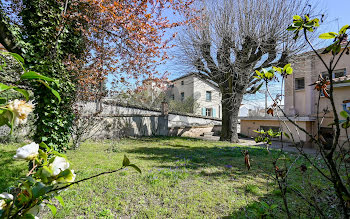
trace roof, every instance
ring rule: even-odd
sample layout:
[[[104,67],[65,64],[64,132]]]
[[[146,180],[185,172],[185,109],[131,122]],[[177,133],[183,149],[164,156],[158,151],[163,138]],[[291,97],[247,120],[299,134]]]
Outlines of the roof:
[[[219,87],[217,83],[211,80],[205,79],[202,77],[201,77],[199,73],[191,72],[174,79],[170,81],[172,82],[177,81],[181,79],[186,78],[186,77],[194,75],[195,76],[209,83],[218,88]]]

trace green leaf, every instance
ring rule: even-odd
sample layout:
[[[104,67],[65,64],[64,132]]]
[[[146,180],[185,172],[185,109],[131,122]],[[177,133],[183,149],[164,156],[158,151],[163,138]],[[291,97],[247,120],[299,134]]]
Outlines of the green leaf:
[[[261,204],[263,207],[268,209],[269,207],[269,205],[267,203],[262,201]]]
[[[332,53],[333,55],[337,55],[340,51],[341,49],[341,45],[340,44],[336,44],[332,49]]]
[[[298,27],[293,26],[295,25],[291,25],[285,30],[289,31],[293,31],[297,29]]]
[[[12,88],[12,86],[9,86],[2,83],[0,83],[0,92],[7,90]]]
[[[58,177],[57,175],[57,180],[55,181],[59,182],[64,183],[69,183],[74,181],[74,177],[73,172],[69,169],[67,169],[59,173]]]
[[[54,217],[56,215],[57,211],[57,209],[54,205],[50,204],[46,204],[50,209]]]
[[[47,162],[47,159],[48,157],[47,153],[46,153],[40,149],[38,150],[39,154],[39,157],[43,159],[44,159],[45,162]]]
[[[35,216],[32,214],[25,214],[24,217],[26,219],[35,219]]]
[[[43,166],[41,170],[42,170],[41,172],[41,176],[45,178],[48,178],[52,176],[53,174],[52,170],[46,166]]]
[[[326,54],[330,52],[333,48],[333,46],[336,44],[332,44],[330,45],[324,49],[324,52],[323,50],[322,54]]]
[[[342,123],[341,127],[342,125],[342,128],[347,129],[350,127],[350,122],[347,121],[347,122]]]
[[[58,87],[59,85],[59,84],[58,80],[52,79],[52,78],[41,75],[38,73],[33,71],[29,71],[22,74],[20,78],[22,79],[26,79],[30,80],[35,79],[39,79],[47,81],[55,82]]]
[[[9,123],[9,119],[6,114],[7,110],[0,110],[3,112],[0,112],[0,126],[7,125]]]
[[[49,86],[45,81],[39,80],[37,81],[41,83],[44,85],[49,89],[50,89],[50,90],[56,97],[59,101],[59,104],[61,102],[61,98],[58,92]]]
[[[341,110],[340,115],[345,118],[349,117],[349,115],[346,111],[342,111]]]
[[[283,71],[285,72],[288,67],[291,67],[291,64],[289,63],[287,64],[283,67]]]
[[[42,141],[39,145],[39,147],[47,150],[48,151],[51,149],[43,142]]]
[[[3,97],[0,97],[0,104],[5,104],[7,101],[7,99]]]
[[[28,102],[29,99],[29,94],[27,90],[22,89],[15,87],[12,89],[20,93],[25,97]]]
[[[23,64],[24,64],[24,59],[19,55],[15,53],[8,53],[19,62]]]
[[[64,208],[65,204],[62,197],[60,196],[56,196],[54,197],[58,200],[62,207],[63,206]]]
[[[339,34],[345,34],[346,30],[349,29],[350,26],[349,25],[345,25],[340,29]]]
[[[55,151],[50,152],[54,155],[65,158],[67,161],[68,163],[68,159],[67,156],[63,154],[56,151]]]
[[[264,83],[260,83],[262,84],[259,84],[257,88],[255,88],[253,92],[255,94],[259,89],[260,91],[260,89]]]
[[[319,36],[320,39],[331,39],[335,38],[338,34],[334,32],[330,32],[328,33],[324,33],[320,35]]]
[[[37,182],[33,188],[32,190],[33,194],[34,199],[35,198],[39,198],[39,197],[44,195],[53,188],[51,187],[53,186],[46,186],[41,182]]]
[[[125,166],[123,167],[130,165],[130,161],[129,160],[126,156],[125,154],[124,157],[123,161],[122,166]]]
[[[128,166],[132,167],[141,174],[142,173],[140,168],[135,165],[136,164],[129,164]]]
[[[294,15],[293,18],[294,21],[302,20],[301,16],[298,15]]]
[[[288,67],[285,72],[289,75],[291,75],[293,72],[293,68],[289,67]]]
[[[278,207],[278,205],[276,204],[272,204],[270,207],[271,211],[272,210]]]

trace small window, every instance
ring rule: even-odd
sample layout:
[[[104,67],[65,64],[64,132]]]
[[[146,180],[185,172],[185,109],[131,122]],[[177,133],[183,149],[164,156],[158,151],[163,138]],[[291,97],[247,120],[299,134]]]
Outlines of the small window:
[[[183,101],[185,97],[184,94],[184,92],[181,92],[181,101]]]
[[[211,101],[212,97],[212,92],[210,91],[206,91],[206,101]]]
[[[181,81],[181,85],[184,85],[184,81]]]
[[[334,70],[332,75],[332,79],[341,77],[346,76],[346,70],[345,68],[343,69]],[[328,73],[329,72],[323,72],[321,73],[323,78],[329,80]]]
[[[175,97],[173,93],[171,96],[172,101],[173,100],[175,100]]]
[[[211,117],[212,117],[212,108],[206,108],[206,116]]]
[[[342,77],[346,75],[346,69],[342,69],[338,70],[335,70],[333,73],[333,78],[337,78]]]
[[[295,81],[295,90],[300,90],[305,88],[305,82],[304,78],[296,78]]]
[[[169,88],[170,86],[170,88],[174,88],[174,84],[170,84]]]

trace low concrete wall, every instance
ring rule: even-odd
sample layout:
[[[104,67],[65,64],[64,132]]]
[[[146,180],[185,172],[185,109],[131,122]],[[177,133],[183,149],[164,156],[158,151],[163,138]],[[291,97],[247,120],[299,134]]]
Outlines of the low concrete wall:
[[[174,127],[193,126],[210,126],[221,125],[221,120],[213,118],[207,117],[203,117],[194,115],[178,114],[169,113],[168,117],[169,123],[169,127]]]
[[[214,136],[215,135],[219,135],[219,134],[221,131],[221,125],[213,125],[215,126],[210,125],[208,126],[190,126],[184,127],[186,126],[180,127],[169,127],[169,130],[168,135],[170,136],[174,136],[193,137],[197,137],[201,136],[205,133],[209,133],[212,132]]]
[[[221,120],[216,118],[207,117],[189,114],[176,113],[172,112],[167,114],[162,114],[161,110],[143,108],[135,106],[127,106],[109,101],[105,101],[102,105],[102,111],[96,119],[99,120],[99,125],[90,131],[93,138],[117,138],[125,136],[178,136],[197,137],[206,132],[213,132],[218,135],[221,129]],[[94,102],[90,102],[86,103],[81,103],[80,105],[84,113],[94,113],[98,111],[99,105]]]
[[[261,126],[269,126],[280,127],[281,131],[285,132],[291,136],[293,135],[295,140],[298,142],[303,141],[303,142],[307,142],[309,141],[309,137],[303,132],[296,129],[294,125],[288,121],[281,121],[276,118],[241,118],[241,131],[240,133],[246,136],[250,137],[254,137],[254,138],[258,136],[258,133],[254,132],[254,130],[259,130]],[[296,123],[310,133],[312,133],[312,128],[311,123],[314,121],[308,121],[301,119],[299,119]],[[292,140],[288,138],[283,135],[282,134],[282,139],[285,141],[290,141]]]
[[[168,133],[167,118],[164,116],[156,116],[152,115],[148,116],[138,115],[128,116],[119,116],[100,116],[95,119],[100,120],[101,126],[95,128],[92,132],[92,137],[100,139],[105,138],[111,139],[116,138],[127,136],[141,137],[142,136],[166,136]]]

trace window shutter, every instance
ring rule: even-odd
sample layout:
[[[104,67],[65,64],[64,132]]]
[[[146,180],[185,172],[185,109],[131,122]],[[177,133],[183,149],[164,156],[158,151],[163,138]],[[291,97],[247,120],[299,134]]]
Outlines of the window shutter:
[[[213,110],[212,117],[216,117],[216,109],[214,107]]]
[[[205,116],[206,114],[206,108],[202,108],[202,116]]]

